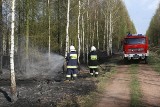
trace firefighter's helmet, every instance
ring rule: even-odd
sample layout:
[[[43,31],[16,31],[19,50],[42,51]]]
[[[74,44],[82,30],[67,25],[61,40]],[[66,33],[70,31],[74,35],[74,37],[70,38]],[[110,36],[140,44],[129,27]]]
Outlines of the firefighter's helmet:
[[[74,46],[72,44],[70,47],[70,51],[76,51]]]
[[[91,51],[96,51],[96,50],[95,46],[92,46],[91,49]]]

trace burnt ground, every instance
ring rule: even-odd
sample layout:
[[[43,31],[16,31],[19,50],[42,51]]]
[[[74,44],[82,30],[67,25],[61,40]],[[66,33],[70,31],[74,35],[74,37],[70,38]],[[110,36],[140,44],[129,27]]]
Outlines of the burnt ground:
[[[99,81],[90,80],[92,79],[86,79],[89,77],[87,77],[83,74],[84,75],[80,75],[79,79],[75,81],[70,82],[66,82],[62,79],[63,80],[49,79],[42,79],[34,78],[22,80],[17,80],[17,85],[18,101],[14,103],[11,102],[10,93],[10,81],[7,79],[1,79],[0,82],[0,107],[11,107],[9,106],[16,107],[23,107],[21,106],[30,107],[55,107],[61,103],[65,101],[67,101],[71,102],[67,105],[69,106],[75,105],[74,106],[74,107],[78,107],[79,106],[76,102],[78,96],[81,96],[89,94],[89,92],[97,90],[96,89],[96,83]],[[66,105],[68,104],[64,105],[62,103],[62,106],[68,106]]]
[[[9,71],[5,70],[5,71],[0,77],[0,107],[81,107],[79,100],[79,97],[83,96],[88,95],[92,92],[97,91],[97,84],[99,83],[98,79],[90,77],[88,68],[84,65],[81,65],[80,71],[78,75],[78,80],[75,81],[65,82],[65,75],[63,71],[59,71],[53,78],[49,77],[38,76],[30,78],[24,78],[18,75],[17,81],[17,88],[18,100],[15,102],[11,102],[10,85],[9,75]],[[112,66],[108,66],[109,64],[113,65],[116,64],[116,74],[111,77],[106,84],[106,88],[104,93],[101,97],[101,99],[97,101],[98,105],[95,106],[100,107],[114,107],[130,107],[130,91],[129,91],[130,73],[128,73],[128,69],[130,64],[123,64],[122,60],[121,60],[119,55],[112,55],[114,56],[102,58],[101,62],[101,70],[99,76],[104,76],[103,74],[110,71]],[[160,96],[159,92],[160,86],[159,74],[152,69],[149,65],[143,64],[143,62],[138,65],[138,80],[140,81],[140,85],[142,96],[140,99],[142,104],[141,106],[148,107],[159,107],[160,103],[159,102]]]
[[[9,70],[4,70],[2,75],[1,73],[0,78],[0,107],[55,107],[59,106],[64,107],[78,107],[80,106],[77,101],[78,101],[78,97],[82,96],[87,95],[91,92],[96,91],[97,87],[96,85],[99,81],[97,79],[93,78],[90,77],[88,68],[87,67],[82,65],[81,70],[78,75],[78,79],[75,81],[66,82],[65,79],[65,74],[61,71],[58,72],[57,75],[52,78],[46,78],[48,77],[43,78],[43,76],[37,77],[28,78],[24,78],[19,76],[18,72],[16,72],[17,77],[16,80],[17,89],[18,99],[16,102],[12,102],[11,100],[10,87],[10,83],[9,74],[10,76]],[[107,69],[100,71],[100,76],[110,70],[110,68],[107,68]],[[106,57],[105,56],[101,62],[102,63],[106,62],[105,61]],[[110,59],[109,57],[106,59]]]

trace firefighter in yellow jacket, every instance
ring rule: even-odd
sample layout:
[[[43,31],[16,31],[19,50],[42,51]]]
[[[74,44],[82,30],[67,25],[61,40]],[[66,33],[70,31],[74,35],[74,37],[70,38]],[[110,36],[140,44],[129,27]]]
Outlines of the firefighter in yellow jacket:
[[[91,50],[88,55],[88,64],[90,71],[90,75],[93,76],[94,76],[94,73],[96,78],[98,75],[98,60],[97,62],[98,58],[95,46],[93,46],[92,45]]]
[[[78,65],[78,58],[77,60],[78,56],[74,46],[72,44],[70,47],[70,51],[67,55],[66,59],[67,65],[67,72],[66,79],[69,80],[73,79],[73,80],[77,79],[77,77],[78,69],[77,71]]]

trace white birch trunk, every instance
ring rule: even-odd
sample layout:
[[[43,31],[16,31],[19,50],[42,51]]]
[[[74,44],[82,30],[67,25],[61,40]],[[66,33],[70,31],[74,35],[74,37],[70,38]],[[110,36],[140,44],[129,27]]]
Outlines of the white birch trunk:
[[[89,39],[89,33],[88,33],[87,37],[87,43],[86,47],[87,53],[87,65],[88,63],[88,58],[89,48],[88,50],[89,46],[89,42],[88,37]],[[88,31],[89,32],[89,20],[88,9],[87,11],[87,33]],[[89,6],[89,0],[88,1],[88,8]]]
[[[15,23],[14,25],[15,21],[15,0],[12,0],[12,17],[11,21],[12,19],[11,26],[11,43],[10,58],[10,63],[11,77],[11,88],[12,100],[15,101],[17,100],[16,83],[15,77],[14,64],[14,31]]]
[[[0,29],[0,75],[2,72],[2,65],[3,51],[3,41],[2,28],[3,28],[2,25],[2,20],[3,22],[2,17],[2,4],[3,0],[0,0],[0,26],[1,24]]]
[[[50,29],[51,31],[50,24],[50,7],[49,3],[50,5],[50,0],[48,0],[48,33],[49,39],[48,42],[49,44],[48,47],[49,45],[48,50],[48,59],[50,63],[50,45],[51,41],[50,36]]]
[[[110,19],[110,23],[109,26],[110,24],[109,29],[110,33],[109,34],[109,51],[111,56],[112,52],[112,14],[111,11],[109,15]]]
[[[99,27],[98,16],[98,10],[97,12],[97,18],[96,16],[97,22],[96,21],[97,31],[97,43],[98,41],[97,45],[98,50],[99,48],[99,30],[98,25]]]
[[[81,48],[80,43],[80,12],[81,4],[80,0],[79,1],[79,7],[78,20],[78,33],[77,37],[78,41],[78,61],[79,63],[80,52]]]
[[[68,51],[69,53],[69,36],[68,32],[69,28],[69,16],[70,4],[70,0],[68,0],[68,4],[67,13],[67,20],[66,33],[66,45],[65,56],[66,58]]]
[[[107,37],[107,55],[109,55],[109,21],[108,20],[109,20],[107,16],[107,32],[106,31],[107,35],[106,39]]]
[[[94,21],[92,34],[92,46],[96,44],[94,42],[95,36],[95,27],[96,23],[95,25],[96,15],[96,11],[95,9]]]
[[[113,52],[112,46],[113,48],[112,44],[113,45],[112,41],[113,37],[112,33],[113,35],[113,24],[111,27],[111,31],[110,44],[110,51],[112,56]]]
[[[94,45],[95,33],[95,21],[93,25],[92,38],[92,47]]]
[[[30,24],[29,20],[29,16],[30,12],[29,7],[29,0],[27,0],[27,5],[26,3],[27,7],[27,11],[26,22],[26,61],[30,60],[29,59],[29,51],[28,53],[29,49],[29,22]],[[28,62],[26,62],[27,64],[26,66],[28,67]]]
[[[82,32],[83,44],[82,42],[83,46],[83,62],[85,62],[85,46],[84,45],[85,41],[84,36],[85,38],[84,27],[84,19],[82,14]]]
[[[105,52],[106,48],[106,33],[107,27],[107,23],[106,14],[105,17],[105,23],[104,21],[105,25],[104,29],[103,42],[103,49]]]
[[[91,32],[92,34],[91,29],[92,29],[91,25],[91,21],[89,21],[89,36],[90,44],[93,45],[92,40],[92,35]],[[90,45],[89,44],[89,46],[90,46]]]

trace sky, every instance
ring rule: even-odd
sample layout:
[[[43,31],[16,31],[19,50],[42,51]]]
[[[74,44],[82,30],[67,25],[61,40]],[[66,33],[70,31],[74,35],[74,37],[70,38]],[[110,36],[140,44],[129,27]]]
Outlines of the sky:
[[[137,31],[137,34],[145,34],[149,26],[151,20],[156,11],[156,9],[157,9],[160,2],[160,0],[123,0],[125,4],[128,11],[129,15],[135,26]]]

